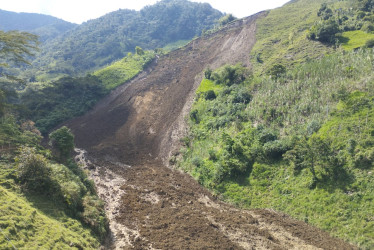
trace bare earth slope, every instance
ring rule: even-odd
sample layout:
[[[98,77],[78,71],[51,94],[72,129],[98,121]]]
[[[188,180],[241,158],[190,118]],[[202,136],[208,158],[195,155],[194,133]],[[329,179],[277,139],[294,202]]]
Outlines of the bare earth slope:
[[[112,243],[110,247],[120,249],[319,249],[354,249],[352,246],[302,222],[295,221],[284,215],[268,210],[245,211],[236,209],[217,200],[188,175],[167,167],[167,159],[179,145],[179,140],[186,130],[184,119],[190,108],[196,88],[202,79],[203,72],[208,66],[213,69],[228,63],[233,64],[240,62],[249,67],[249,54],[255,42],[256,19],[266,13],[260,13],[254,16],[237,21],[218,33],[195,40],[185,47],[155,60],[149,68],[132,81],[118,88],[86,115],[71,121],[67,124],[74,131],[77,146],[88,151],[78,150],[78,159],[91,169],[91,174],[97,185],[99,194],[106,202],[107,213],[111,221]]]

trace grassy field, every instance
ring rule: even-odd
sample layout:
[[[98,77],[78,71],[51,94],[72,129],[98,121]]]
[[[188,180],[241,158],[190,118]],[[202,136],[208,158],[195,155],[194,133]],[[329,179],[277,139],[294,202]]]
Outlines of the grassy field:
[[[134,54],[130,54],[122,59],[114,63],[109,66],[94,72],[94,75],[98,77],[102,81],[104,86],[108,89],[113,89],[118,86],[122,84],[136,76],[140,72],[141,72],[146,65],[153,60],[155,54],[149,51],[145,51],[143,55]]]
[[[374,34],[367,33],[363,31],[359,30],[355,30],[357,31],[350,31],[342,33],[342,35],[340,39],[342,42],[342,47],[346,50],[352,50],[354,49],[363,47],[368,40],[370,39],[374,39]]]
[[[322,55],[332,53],[335,48],[326,46],[318,42],[307,39],[307,31],[315,22],[319,20],[317,13],[322,3],[331,3],[336,8],[342,7],[349,3],[345,1],[341,2],[334,1],[316,0],[312,1],[306,0],[300,0],[298,1],[293,1],[278,9],[271,10],[267,16],[257,21],[257,30],[256,37],[257,41],[251,53],[254,72],[257,74],[266,73],[272,65],[279,63],[289,67],[314,59],[321,57]]]

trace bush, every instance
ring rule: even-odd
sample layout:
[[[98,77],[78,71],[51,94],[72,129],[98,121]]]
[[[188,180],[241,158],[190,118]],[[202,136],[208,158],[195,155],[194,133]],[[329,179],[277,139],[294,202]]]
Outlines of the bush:
[[[280,64],[276,64],[272,66],[268,72],[269,74],[272,78],[276,79],[280,77],[286,73],[286,67]]]
[[[74,149],[74,136],[69,129],[65,126],[64,126],[49,134],[50,141],[50,145],[51,145],[57,148],[58,152],[58,158],[63,161],[67,160],[71,153]]]
[[[200,157],[196,156],[192,159],[191,163],[195,166],[198,167],[200,167],[203,163],[203,162]]]
[[[227,14],[227,15],[220,18],[219,21],[220,25],[223,26],[237,19],[236,17],[235,17],[231,14]]]
[[[198,114],[198,110],[194,109],[196,110],[192,110],[190,113],[190,116],[191,120],[197,124],[199,123]]]
[[[34,191],[42,193],[46,192],[52,186],[51,175],[51,169],[48,165],[47,159],[43,155],[37,154],[35,148],[23,147],[20,149],[20,153],[17,159],[16,159],[18,171],[18,178],[21,183],[28,190]]]
[[[206,79],[210,80],[211,78],[212,72],[213,71],[209,68],[205,70],[204,75]]]
[[[137,46],[136,46],[135,50],[136,54],[141,56],[145,54],[144,50],[141,48]]]
[[[286,153],[290,148],[290,146],[288,142],[284,140],[274,140],[276,141],[271,141],[264,144],[263,147],[264,155],[269,158],[275,160],[281,159],[284,153]]]
[[[246,90],[242,88],[234,94],[234,97],[232,101],[234,103],[242,103],[247,104],[251,101],[252,97],[249,91]]]
[[[374,31],[374,25],[370,22],[365,22],[361,28],[362,31],[369,33]]]
[[[214,72],[211,78],[217,84],[222,84],[228,86],[230,86],[234,84],[238,84],[244,81],[248,73],[246,69],[240,65],[230,66],[232,65],[226,65],[218,72]]]
[[[83,220],[86,224],[90,226],[99,237],[102,242],[105,238],[109,229],[109,224],[107,219],[105,215],[104,204],[102,200],[98,199],[98,197],[90,195],[86,195],[83,199],[83,205],[84,211],[82,215],[83,219]]]
[[[365,46],[367,48],[374,48],[374,39],[370,39],[366,41]]]
[[[212,100],[216,99],[216,95],[214,91],[212,90],[207,90],[209,91],[205,92],[205,100]]]
[[[332,44],[335,42],[336,34],[340,31],[339,26],[336,21],[332,20],[326,20],[328,21],[323,21],[317,24],[312,26],[308,34],[308,38],[312,40],[317,40],[323,43]]]

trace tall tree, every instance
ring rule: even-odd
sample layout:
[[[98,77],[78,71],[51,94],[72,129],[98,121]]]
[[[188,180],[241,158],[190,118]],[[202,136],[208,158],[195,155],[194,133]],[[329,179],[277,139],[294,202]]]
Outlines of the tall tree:
[[[19,66],[23,64],[30,64],[26,58],[35,55],[33,54],[38,48],[39,43],[37,36],[29,33],[16,31],[7,31],[9,32],[0,31],[0,81],[10,80],[15,81],[20,80],[7,72],[7,68],[14,66]],[[0,85],[0,118],[3,114],[6,104],[6,91]]]
[[[39,42],[37,36],[29,33],[16,31],[7,31],[9,32],[0,31],[0,77],[4,77],[14,79],[12,76],[4,72],[4,69],[9,67],[13,64],[18,66],[22,64],[30,64],[26,58],[29,56],[34,56],[33,52],[37,50]]]

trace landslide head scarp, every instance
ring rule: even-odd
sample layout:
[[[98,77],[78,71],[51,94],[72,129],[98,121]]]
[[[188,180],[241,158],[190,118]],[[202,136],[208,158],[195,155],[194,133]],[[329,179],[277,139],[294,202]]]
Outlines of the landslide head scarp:
[[[235,22],[216,33],[196,39],[181,49],[172,52],[157,59],[149,66],[147,70],[130,82],[119,87],[103,100],[90,112],[84,116],[72,120],[68,124],[75,134],[77,146],[86,149],[91,153],[103,156],[113,157],[122,162],[129,164],[134,164],[146,159],[153,159],[159,157],[166,159],[178,143],[185,130],[184,116],[187,115],[193,99],[195,90],[202,79],[202,72],[209,67],[213,69],[228,64],[241,63],[245,66],[250,66],[249,54],[255,42],[256,19],[265,13],[258,14]]]

